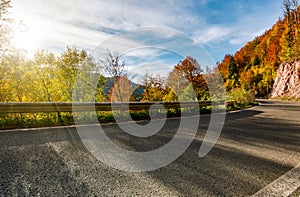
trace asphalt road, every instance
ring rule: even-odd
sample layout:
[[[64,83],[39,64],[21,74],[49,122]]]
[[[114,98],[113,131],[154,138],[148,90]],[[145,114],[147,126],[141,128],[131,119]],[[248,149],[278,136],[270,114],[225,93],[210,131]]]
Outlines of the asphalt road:
[[[135,173],[121,171],[111,168],[95,158],[82,144],[75,128],[70,127],[62,128],[7,131],[0,132],[0,196],[137,196],[229,196],[272,195],[276,195],[276,186],[274,191],[264,190],[268,185],[284,175],[292,170],[294,174],[289,176],[296,176],[292,184],[300,184],[299,168],[295,167],[300,163],[300,103],[260,100],[260,106],[245,110],[227,114],[225,124],[218,142],[207,156],[203,158],[198,158],[198,152],[207,129],[210,116],[202,115],[196,138],[185,153],[172,163],[155,171]],[[140,151],[147,151],[155,149],[170,141],[174,135],[179,124],[179,119],[169,119],[161,131],[152,137],[142,138],[133,137],[121,131],[117,125],[112,124],[103,126],[108,136],[118,145],[129,150]],[[300,196],[300,188],[293,188],[287,185],[285,190],[289,196]],[[281,190],[286,186],[281,184]]]

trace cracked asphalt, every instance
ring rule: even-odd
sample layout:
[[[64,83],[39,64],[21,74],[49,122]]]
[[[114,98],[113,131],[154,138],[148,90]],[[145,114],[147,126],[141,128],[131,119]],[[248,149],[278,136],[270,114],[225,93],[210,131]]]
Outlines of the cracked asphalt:
[[[172,163],[155,171],[135,173],[116,170],[96,159],[85,147],[81,141],[74,127],[0,131],[0,196],[139,196],[249,196],[254,194],[295,167],[300,163],[300,103],[274,101],[266,100],[259,100],[260,105],[246,110],[234,112],[227,114],[225,124],[218,142],[205,158],[198,157],[198,153],[207,129],[210,116],[206,115],[201,116],[197,135],[187,151]],[[152,150],[161,147],[172,139],[180,122],[179,119],[169,119],[162,130],[154,136],[143,138],[134,137],[124,132],[115,124],[102,125],[104,130],[114,143],[123,148],[140,152]],[[299,187],[289,196],[300,196]]]

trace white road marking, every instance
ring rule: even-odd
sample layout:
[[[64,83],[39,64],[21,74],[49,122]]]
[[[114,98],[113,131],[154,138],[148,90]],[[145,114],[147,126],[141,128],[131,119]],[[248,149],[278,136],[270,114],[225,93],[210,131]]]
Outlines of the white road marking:
[[[296,189],[300,187],[300,162],[296,167],[292,169],[277,179],[273,182],[268,185],[264,188],[259,191],[253,195],[253,197],[264,196],[276,196],[287,197],[293,193]]]

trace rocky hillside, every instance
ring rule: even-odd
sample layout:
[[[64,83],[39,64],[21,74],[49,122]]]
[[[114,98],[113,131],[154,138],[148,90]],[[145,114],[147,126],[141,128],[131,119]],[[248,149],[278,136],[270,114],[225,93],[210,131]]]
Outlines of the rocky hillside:
[[[271,98],[280,98],[284,97],[300,99],[300,60],[293,60],[295,61],[290,61],[282,63],[279,68],[278,71],[276,79],[271,94]]]

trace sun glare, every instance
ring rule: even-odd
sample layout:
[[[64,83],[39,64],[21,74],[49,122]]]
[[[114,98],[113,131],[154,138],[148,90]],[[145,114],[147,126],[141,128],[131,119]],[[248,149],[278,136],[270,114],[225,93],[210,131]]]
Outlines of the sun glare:
[[[26,50],[25,51],[27,55],[25,55],[29,58],[33,57],[35,51],[37,46],[36,44],[35,37],[32,32],[26,31],[16,31],[14,36],[12,40],[12,44],[18,49]]]

